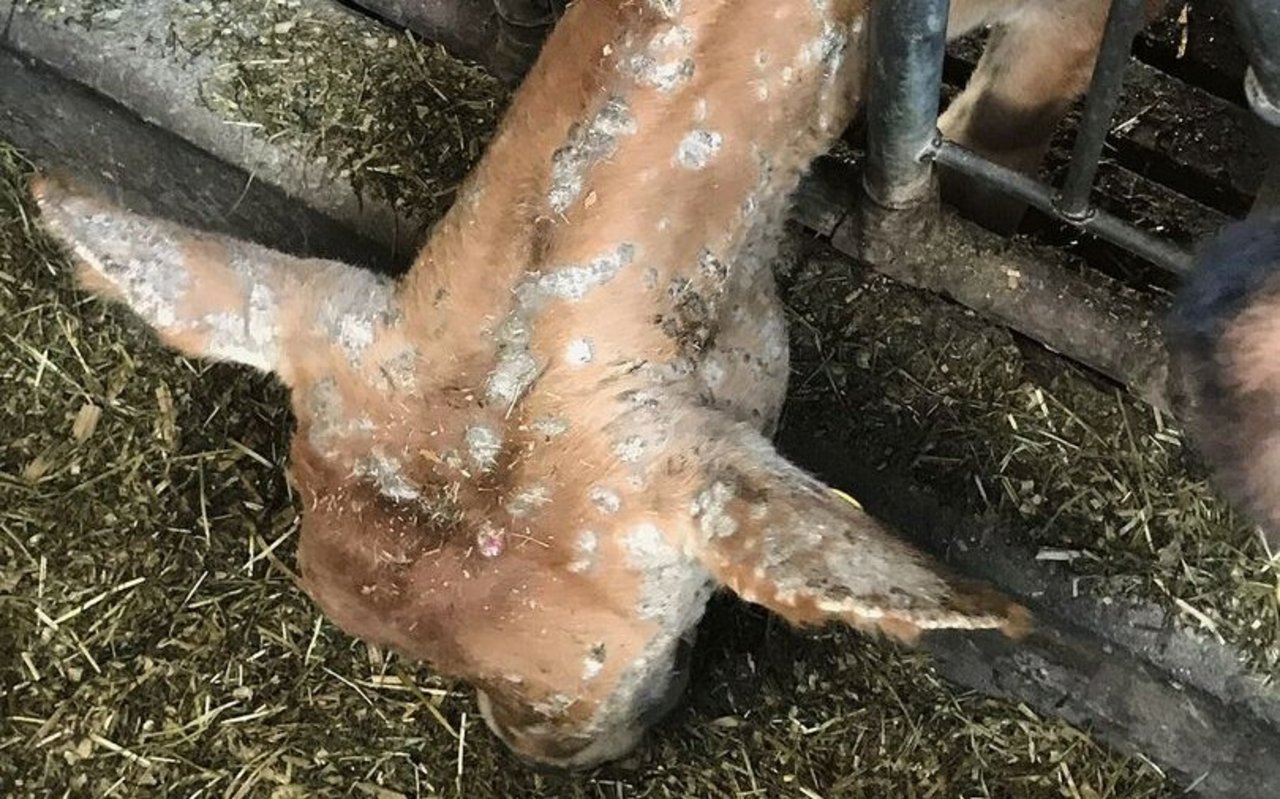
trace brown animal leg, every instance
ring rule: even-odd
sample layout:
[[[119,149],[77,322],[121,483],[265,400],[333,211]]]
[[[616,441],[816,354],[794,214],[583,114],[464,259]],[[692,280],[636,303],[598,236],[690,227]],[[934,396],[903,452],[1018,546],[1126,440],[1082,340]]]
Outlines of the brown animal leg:
[[[985,50],[967,86],[941,117],[938,125],[945,136],[999,164],[1027,174],[1034,174],[1047,150],[1056,126],[1090,81],[1110,3],[1106,0],[1033,0],[1015,7],[993,30]],[[995,231],[1009,233],[1017,228],[1026,210],[1026,205],[966,176],[944,171],[942,175],[943,198],[974,220]]]

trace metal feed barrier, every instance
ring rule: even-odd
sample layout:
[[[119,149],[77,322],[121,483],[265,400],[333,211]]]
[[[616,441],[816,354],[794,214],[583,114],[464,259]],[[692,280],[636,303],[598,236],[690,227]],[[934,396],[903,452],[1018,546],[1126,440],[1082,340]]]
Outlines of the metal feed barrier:
[[[1190,270],[1190,254],[1090,204],[1090,194],[1108,130],[1120,96],[1122,80],[1132,42],[1144,21],[1144,0],[1114,0],[1076,136],[1070,164],[1060,192],[942,138],[937,132],[937,98],[941,92],[946,30],[935,23],[948,17],[950,0],[903,0],[873,5],[871,16],[871,56],[874,79],[869,88],[867,160],[864,173],[866,199],[892,211],[904,211],[931,202],[933,161],[981,180],[1053,217],[1113,243],[1169,271],[1181,274]]]
[[[981,180],[1059,220],[1112,243],[1172,273],[1183,275],[1191,269],[1191,253],[1091,205],[1090,196],[1105,142],[1118,103],[1131,46],[1144,21],[1144,0],[1114,0],[1077,132],[1068,170],[1060,191],[996,164],[938,135],[936,101],[941,90],[946,31],[928,23],[948,17],[950,0],[900,0],[874,4],[871,19],[871,57],[876,81],[870,86],[868,140],[864,185],[868,200],[895,211],[928,202],[932,184],[929,179],[932,161]],[[1250,62],[1245,88],[1252,110],[1268,125],[1280,128],[1280,6],[1267,0],[1232,0],[1237,30]],[[1268,205],[1267,192],[1262,192],[1255,208]]]
[[[875,79],[869,88],[866,161],[863,170],[860,222],[834,234],[835,245],[915,284],[947,291],[956,282],[940,273],[950,267],[930,254],[921,255],[919,242],[936,220],[935,163],[977,180],[1056,219],[1140,257],[1177,277],[1192,269],[1188,250],[1123,220],[1091,203],[1091,192],[1119,99],[1133,41],[1144,24],[1144,0],[1114,0],[1064,178],[1058,189],[994,163],[940,136],[937,129],[937,99],[941,90],[946,31],[928,22],[947,18],[950,0],[898,0],[874,4],[871,16],[871,62]],[[1143,297],[1098,294],[1107,284],[1093,276],[1059,274],[1032,267],[1040,287],[1010,294],[999,292],[972,305],[1041,342],[1130,386],[1140,396],[1162,408],[1175,404],[1159,332],[1160,307]],[[1250,64],[1244,88],[1254,113],[1264,124],[1271,167],[1255,202],[1254,211],[1277,203],[1280,173],[1280,5],[1267,0],[1232,0],[1234,22]],[[1043,310],[1050,325],[1037,325],[1026,316]],[[1073,315],[1062,303],[1094,307]]]

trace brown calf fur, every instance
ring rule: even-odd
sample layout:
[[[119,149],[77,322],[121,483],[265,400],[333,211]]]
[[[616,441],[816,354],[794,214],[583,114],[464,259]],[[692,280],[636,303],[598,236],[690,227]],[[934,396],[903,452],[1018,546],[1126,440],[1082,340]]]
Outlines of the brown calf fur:
[[[1187,399],[1185,410],[1193,442],[1209,462],[1221,487],[1263,527],[1264,538],[1273,554],[1280,554],[1280,213],[1274,211],[1230,226],[1202,247],[1194,273],[1180,291],[1170,318],[1169,343]]]
[[[711,589],[720,584],[800,625],[835,620],[909,640],[937,628],[1024,630],[1028,614],[994,592],[954,580],[863,511],[780,457],[770,444],[789,373],[785,323],[769,266],[788,198],[806,165],[844,129],[863,91],[863,0],[578,0],[553,32],[488,151],[406,276],[393,282],[342,264],[293,258],[261,247],[129,213],[48,180],[35,187],[44,221],[76,253],[86,287],[127,304],[170,345],[190,355],[236,361],[273,373],[289,388],[297,420],[290,471],[303,499],[299,560],[304,587],[331,619],[350,634],[396,649],[474,683],[488,724],[517,754],[542,764],[584,768],[625,754],[677,693],[676,654],[690,640]],[[953,30],[1046,6],[1075,6],[1066,3],[957,3]],[[962,132],[977,130],[958,110],[952,119]],[[1006,155],[1029,151],[1015,134]]]

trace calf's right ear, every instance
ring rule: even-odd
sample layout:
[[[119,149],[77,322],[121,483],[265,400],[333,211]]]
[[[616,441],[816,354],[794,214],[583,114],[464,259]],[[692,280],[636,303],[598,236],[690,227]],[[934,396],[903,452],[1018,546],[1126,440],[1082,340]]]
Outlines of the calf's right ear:
[[[353,327],[347,317],[369,316],[387,304],[391,290],[363,270],[332,261],[296,258],[258,245],[126,211],[63,178],[38,178],[31,185],[45,226],[76,258],[80,283],[92,292],[126,304],[169,345],[190,356],[243,363],[267,372],[285,372],[291,352],[340,343],[342,330]]]

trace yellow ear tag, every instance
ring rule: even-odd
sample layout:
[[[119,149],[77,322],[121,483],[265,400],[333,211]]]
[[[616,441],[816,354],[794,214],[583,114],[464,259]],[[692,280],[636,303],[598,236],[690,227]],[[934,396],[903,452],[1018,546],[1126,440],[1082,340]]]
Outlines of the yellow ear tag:
[[[832,492],[859,510],[865,509],[858,501],[848,494],[838,489],[830,488]]]

